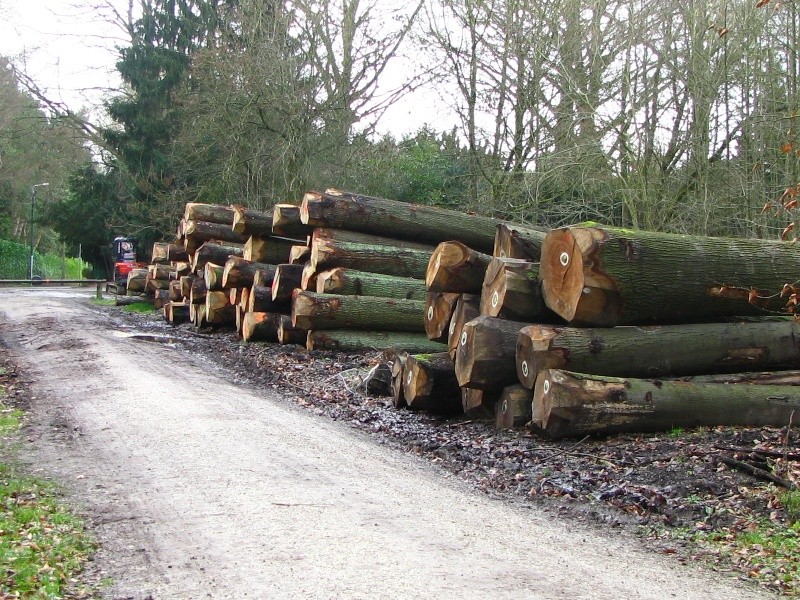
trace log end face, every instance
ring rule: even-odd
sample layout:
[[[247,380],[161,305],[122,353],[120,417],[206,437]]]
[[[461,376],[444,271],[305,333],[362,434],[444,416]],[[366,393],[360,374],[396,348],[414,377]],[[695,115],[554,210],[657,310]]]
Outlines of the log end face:
[[[572,321],[575,317],[584,289],[583,259],[576,241],[569,228],[555,229],[548,233],[543,244],[540,274],[542,281],[542,291],[546,305],[557,314],[568,321]]]

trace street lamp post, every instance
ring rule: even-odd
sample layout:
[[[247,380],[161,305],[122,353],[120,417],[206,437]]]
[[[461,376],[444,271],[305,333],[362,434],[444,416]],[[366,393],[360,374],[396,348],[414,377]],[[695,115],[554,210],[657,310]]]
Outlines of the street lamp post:
[[[36,188],[49,186],[49,182],[32,185],[31,200],[30,233],[30,250],[29,273],[30,280],[32,280],[34,275],[34,246],[35,242],[34,231],[35,209]]]

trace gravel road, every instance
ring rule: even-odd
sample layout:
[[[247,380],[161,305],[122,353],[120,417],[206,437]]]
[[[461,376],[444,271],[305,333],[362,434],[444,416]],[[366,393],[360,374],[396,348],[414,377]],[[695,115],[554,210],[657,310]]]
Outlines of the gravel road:
[[[535,510],[486,498],[420,459],[380,445],[348,427],[302,410],[274,393],[232,380],[218,365],[169,343],[169,339],[139,338],[89,301],[94,292],[44,289],[0,290],[0,341],[24,373],[33,396],[29,432],[31,458],[38,470],[63,482],[77,506],[90,519],[102,547],[94,562],[97,573],[114,581],[104,592],[111,599],[281,598],[459,598],[726,599],[767,597],[766,593],[742,587],[739,582],[638,549],[635,539],[563,522]]]

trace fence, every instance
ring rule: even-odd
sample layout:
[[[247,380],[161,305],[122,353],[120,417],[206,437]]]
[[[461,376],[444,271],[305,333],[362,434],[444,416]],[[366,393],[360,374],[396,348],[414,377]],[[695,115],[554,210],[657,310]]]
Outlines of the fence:
[[[35,251],[33,275],[48,279],[83,279],[83,270],[89,264],[79,259],[51,254],[41,254]],[[30,274],[30,250],[28,246],[7,240],[0,240],[0,279],[28,279]]]

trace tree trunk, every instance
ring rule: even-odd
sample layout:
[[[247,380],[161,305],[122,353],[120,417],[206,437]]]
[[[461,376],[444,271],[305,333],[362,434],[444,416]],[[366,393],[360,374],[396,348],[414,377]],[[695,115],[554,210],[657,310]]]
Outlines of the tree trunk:
[[[179,325],[189,321],[190,310],[190,306],[188,302],[170,302],[167,308],[167,312],[166,319],[173,325]]]
[[[316,292],[321,293],[329,293],[347,295],[356,295],[423,300],[426,292],[425,283],[419,279],[347,269],[342,267],[338,267],[327,271],[320,272],[317,276],[317,282]]]
[[[297,244],[297,240],[275,237],[264,237],[250,236],[245,243],[242,256],[247,260],[263,263],[272,264],[284,264],[288,263],[289,255],[292,247]]]
[[[416,241],[434,245],[447,240],[457,240],[481,252],[491,252],[494,244],[495,228],[501,221],[494,219],[451,210],[353,194],[332,190],[323,193],[311,192],[306,194],[301,205],[301,216],[303,223],[316,226],[346,229]]]
[[[387,231],[386,235],[376,235],[345,229],[341,229],[322,227],[314,227],[309,244],[311,246],[315,242],[323,240],[331,242],[345,242],[367,246],[383,246],[391,248],[408,248],[426,251],[431,253],[435,250],[435,246],[417,242],[399,239],[391,236],[391,231]]]
[[[151,264],[167,264],[170,262],[168,256],[169,242],[154,242],[151,253]]]
[[[281,302],[290,302],[294,289],[301,287],[304,266],[295,264],[282,264],[277,266],[271,287],[273,300]]]
[[[440,414],[456,414],[462,412],[461,391],[456,379],[453,362],[447,352],[441,352],[434,354],[420,354],[407,356],[403,377],[403,394],[408,407],[415,410],[424,410]]]
[[[550,231],[544,242],[540,272],[546,304],[571,324],[606,326],[632,324],[694,322],[735,315],[764,314],[765,309],[780,310],[786,301],[779,296],[784,284],[795,281],[800,270],[800,248],[787,243],[750,239],[731,239],[691,236],[597,227],[573,227]],[[752,292],[757,296],[752,304],[747,300]]]
[[[252,286],[263,286],[271,289],[275,276],[277,273],[277,269],[258,269],[254,272]],[[272,266],[277,267],[277,265],[269,265]],[[267,263],[259,263],[263,265]]]
[[[227,260],[230,256],[242,256],[243,252],[242,248],[234,246],[217,244],[212,242],[206,242],[196,250],[192,258],[192,268],[197,273],[199,269],[203,269],[206,263],[210,262],[224,265]]]
[[[181,284],[179,280],[171,280],[169,284],[169,300],[172,302],[179,302],[183,299],[183,295],[181,289]]]
[[[221,291],[223,288],[223,282],[224,266],[208,262],[204,268],[204,275],[203,275],[206,285],[207,291]]]
[[[447,241],[439,244],[433,252],[426,269],[425,281],[428,291],[465,293],[480,294],[487,268],[492,259],[490,255],[475,251],[458,241]]]
[[[247,308],[247,312],[272,312],[277,313],[288,312],[290,309],[290,302],[277,302],[272,299],[272,291],[271,286],[254,284],[250,290]]]
[[[781,427],[788,425],[800,410],[800,395],[794,386],[708,383],[592,376],[554,369],[546,369],[540,373],[534,389],[533,422],[541,427],[545,435],[555,438],[626,432],[642,433],[668,430],[678,427],[714,426]]]
[[[181,294],[183,298],[188,299],[190,296],[193,283],[198,277],[192,274],[191,274],[184,276],[180,277],[179,281],[181,288]]]
[[[300,288],[306,291],[313,291],[317,289],[317,272],[314,266],[309,262],[304,265]]]
[[[328,294],[321,294],[295,289],[292,305],[292,321],[295,327],[311,330],[326,330],[348,328],[362,330],[424,332],[424,302],[420,300],[407,300],[358,296],[351,296]]]
[[[222,278],[222,288],[241,287],[250,287],[253,285],[256,272],[262,272],[262,280],[274,278],[276,271],[276,266],[270,264],[248,261],[240,257],[231,257],[225,262]]]
[[[232,218],[232,230],[238,234],[249,237],[252,236],[273,236],[273,217],[271,211],[265,212],[249,209],[242,206],[233,206],[234,214]]]
[[[126,282],[126,291],[129,292],[140,293],[145,291],[145,284],[149,273],[148,269],[132,269],[128,274]]]
[[[496,414],[495,425],[497,429],[508,429],[519,428],[530,422],[532,417],[532,409],[533,391],[518,384],[505,387],[500,395],[496,405]]]
[[[331,330],[325,331],[315,330],[308,333],[307,340],[307,350],[316,350],[339,351],[345,352],[369,350],[383,351],[392,349],[399,352],[420,353],[430,353],[441,352],[445,348],[443,344],[428,340],[424,335],[418,333],[339,330]]]
[[[461,391],[462,409],[465,415],[472,419],[485,420],[494,419],[495,411],[495,406],[498,396],[497,390],[482,390],[474,388],[460,387]]]
[[[520,259],[535,262],[539,262],[541,258],[542,247],[547,230],[507,224],[502,224],[497,226],[493,251],[495,257],[503,258]]]
[[[310,259],[311,252],[311,248],[307,245],[293,245],[290,250],[289,260],[289,264],[303,264]]]
[[[183,276],[188,275],[192,273],[192,268],[190,262],[179,261],[177,262],[173,262],[174,270],[170,277],[170,278],[174,279],[178,279]]]
[[[169,243],[167,250],[167,261],[172,263],[185,262],[191,262],[190,259],[189,254],[184,246],[172,243]]]
[[[202,304],[190,304],[190,321],[198,328],[202,327],[205,322],[206,307],[204,303]]]
[[[461,295],[456,293],[432,292],[426,292],[425,300],[426,300],[425,324],[426,334],[430,340],[440,342],[446,343],[448,338],[450,322],[456,307],[457,302]]]
[[[243,315],[242,320],[242,337],[245,342],[261,341],[274,342],[278,342],[278,328],[280,315],[275,313],[259,312],[248,312]]]
[[[188,252],[193,252],[203,243],[209,241],[228,242],[230,243],[243,244],[247,241],[247,237],[232,230],[230,225],[200,221],[186,221],[184,229],[184,246]]]
[[[494,258],[487,269],[481,293],[481,314],[513,320],[530,322],[543,320],[549,322],[559,318],[546,307],[542,294],[541,285],[538,277],[539,264],[517,259],[508,259]]]
[[[424,279],[426,270],[432,251],[381,244],[373,245],[340,240],[320,238],[312,241],[310,265],[318,271],[339,267],[344,267],[364,271]]]
[[[397,352],[394,357],[391,364],[392,384],[392,396],[393,406],[398,409],[407,407],[404,394],[403,386],[405,367],[409,354],[406,352]],[[309,334],[309,342],[311,338],[311,334]]]
[[[622,377],[656,377],[796,368],[800,365],[800,323],[787,319],[729,323],[718,323],[640,327],[627,326],[595,329],[531,325],[521,329],[517,341],[516,360],[519,382],[532,389],[539,371],[551,368]]]
[[[274,235],[300,239],[305,238],[313,232],[314,227],[303,223],[301,219],[300,207],[296,205],[280,203],[274,206],[272,220],[272,231]]]
[[[208,291],[204,278],[198,277],[193,280],[189,296],[190,304],[195,305],[205,305],[206,296]]]
[[[205,309],[205,321],[213,325],[235,325],[235,312],[234,308],[229,301],[228,294],[223,291],[208,291],[206,295]]]
[[[152,279],[169,280],[174,272],[174,268],[168,264],[152,264],[148,266],[148,271],[150,274]]]
[[[232,207],[220,205],[188,202],[190,203],[186,203],[183,217],[184,221],[201,221],[226,225],[230,228],[234,217],[234,211]]]
[[[479,304],[480,306],[480,296],[471,294],[461,294],[457,302],[448,330],[448,351],[455,362],[456,352],[459,345],[464,325],[468,322],[480,315]]]
[[[157,289],[154,291],[153,302],[153,306],[154,310],[162,310],[165,305],[169,303],[169,289]]]
[[[278,341],[282,344],[295,344],[305,347],[307,344],[308,330],[296,328],[292,326],[291,318],[289,315],[281,314],[279,315],[278,336]]]
[[[487,389],[499,389],[518,382],[514,358],[519,330],[527,324],[492,317],[480,316],[464,324],[455,358],[456,372],[460,386]]]

